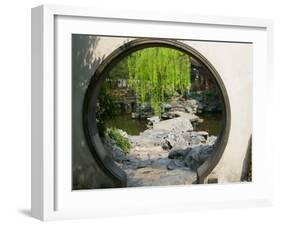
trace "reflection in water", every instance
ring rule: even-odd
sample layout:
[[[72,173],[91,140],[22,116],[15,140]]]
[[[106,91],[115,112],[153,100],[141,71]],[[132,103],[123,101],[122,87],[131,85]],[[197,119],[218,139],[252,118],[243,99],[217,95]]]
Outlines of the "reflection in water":
[[[132,119],[130,113],[125,113],[118,115],[111,119],[106,122],[106,127],[109,128],[117,128],[127,132],[130,135],[138,135],[146,129],[147,129],[147,120],[143,119]]]
[[[221,131],[222,127],[222,112],[213,112],[209,113],[205,113],[199,114],[197,115],[204,120],[202,123],[195,124],[194,126],[194,130],[197,131],[205,131],[209,133],[209,135],[213,135],[218,136]]]

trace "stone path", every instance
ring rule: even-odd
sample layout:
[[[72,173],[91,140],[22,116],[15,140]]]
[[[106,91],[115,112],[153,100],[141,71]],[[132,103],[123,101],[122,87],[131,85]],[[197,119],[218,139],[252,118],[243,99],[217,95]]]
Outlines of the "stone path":
[[[136,136],[131,136],[123,131],[119,130],[122,135],[127,138],[131,145],[131,149],[128,155],[124,155],[122,151],[114,142],[109,140],[105,145],[106,149],[111,150],[113,158],[117,163],[127,174],[127,184],[129,187],[140,186],[156,186],[192,184],[197,181],[197,168],[205,162],[212,152],[212,147],[216,140],[216,136],[210,136],[206,131],[193,131],[193,127],[186,115],[182,115],[176,118],[160,121],[153,119],[150,130],[148,129]]]
[[[173,160],[168,158],[169,151],[165,150],[160,146],[152,146],[145,146],[147,147],[134,146],[128,156],[128,160],[123,163],[121,167],[127,174],[127,183],[128,187],[143,186],[158,186],[173,185],[192,184],[196,179],[196,172],[191,170],[183,165],[177,167],[173,170],[168,170],[168,165],[175,160]]]

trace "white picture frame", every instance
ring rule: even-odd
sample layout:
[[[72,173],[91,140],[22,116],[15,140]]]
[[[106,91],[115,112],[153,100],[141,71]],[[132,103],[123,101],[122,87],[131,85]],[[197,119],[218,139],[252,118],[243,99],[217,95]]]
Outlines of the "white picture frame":
[[[66,6],[44,5],[32,9],[32,187],[32,216],[42,220],[49,220],[137,214],[216,208],[242,207],[272,205],[273,196],[273,178],[268,177],[268,172],[272,171],[273,153],[266,139],[261,139],[267,127],[265,118],[267,117],[266,109],[256,100],[263,100],[270,95],[273,78],[272,68],[273,56],[273,24],[272,20],[245,18],[187,15],[167,13],[157,14],[145,12],[119,11],[113,9],[103,10]],[[58,72],[56,57],[60,43],[67,42],[59,51],[71,62],[70,54],[71,48],[67,40],[72,33],[89,33],[89,27],[99,29],[98,35],[120,35],[120,28],[128,36],[138,37],[142,34],[149,37],[149,32],[155,36],[162,38],[186,38],[186,33],[180,31],[189,26],[196,30],[188,38],[198,40],[242,41],[254,43],[254,69],[253,144],[253,170],[255,174],[255,178],[251,184],[239,184],[191,186],[187,189],[183,186],[123,189],[115,189],[78,191],[72,192],[71,183],[67,170],[71,171],[71,156],[70,145],[61,147],[55,132],[59,124],[57,114],[57,98],[68,98],[66,94],[70,90],[71,81],[64,76],[56,76]],[[63,64],[65,75],[71,74],[71,68]],[[164,197],[174,194],[174,199],[166,198],[162,200],[160,194]],[[161,29],[154,31],[157,26],[162,27],[169,26],[169,29]],[[66,125],[65,131],[70,131],[70,125]],[[60,95],[62,89],[67,90],[64,94]],[[261,151],[266,151],[266,155],[260,155]],[[114,26],[115,22],[124,27]],[[262,53],[263,57],[257,57],[258,53]],[[57,147],[65,151],[58,152]],[[64,154],[67,160],[63,163]],[[70,142],[66,139],[64,145]],[[57,42],[56,38],[63,40]],[[65,82],[64,86],[58,85]],[[212,29],[217,29],[215,33]],[[262,162],[262,157],[266,158]]]

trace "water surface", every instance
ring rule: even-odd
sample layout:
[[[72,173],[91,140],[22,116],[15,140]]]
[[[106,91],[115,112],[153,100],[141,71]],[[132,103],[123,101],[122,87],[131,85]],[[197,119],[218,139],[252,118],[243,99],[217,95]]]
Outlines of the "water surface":
[[[133,119],[131,118],[131,114],[129,113],[123,113],[106,122],[106,127],[121,129],[125,131],[130,135],[139,135],[141,131],[142,132],[147,129],[147,120]]]
[[[147,120],[143,119],[132,119],[130,113],[123,113],[125,114],[121,114],[106,122],[106,127],[121,129],[125,131],[130,135],[139,135],[141,131],[142,132],[147,129]],[[198,116],[204,120],[202,123],[194,124],[194,130],[197,131],[206,131],[211,135],[219,135],[220,132],[222,128],[222,113],[218,112],[214,112],[210,113],[205,113],[198,115]]]

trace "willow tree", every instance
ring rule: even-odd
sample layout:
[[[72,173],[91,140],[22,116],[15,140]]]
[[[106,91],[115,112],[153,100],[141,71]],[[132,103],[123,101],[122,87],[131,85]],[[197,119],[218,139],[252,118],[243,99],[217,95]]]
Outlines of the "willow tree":
[[[127,58],[128,74],[129,87],[134,90],[138,99],[141,103],[150,102],[150,103],[155,115],[161,115],[161,104],[169,97],[173,95],[177,92],[183,94],[190,86],[190,56],[175,49],[159,47],[154,47],[136,51]]]

